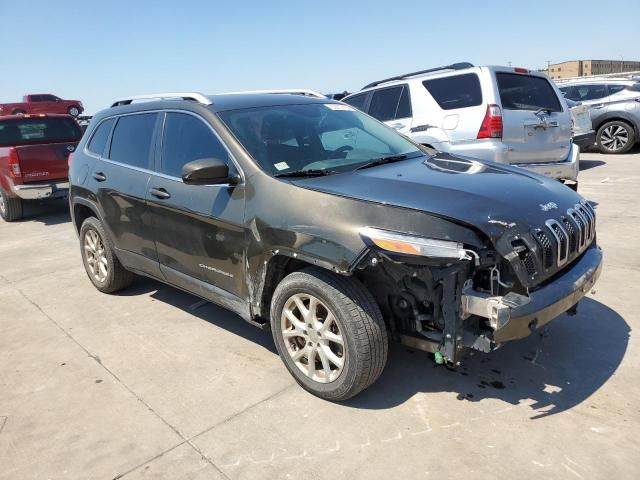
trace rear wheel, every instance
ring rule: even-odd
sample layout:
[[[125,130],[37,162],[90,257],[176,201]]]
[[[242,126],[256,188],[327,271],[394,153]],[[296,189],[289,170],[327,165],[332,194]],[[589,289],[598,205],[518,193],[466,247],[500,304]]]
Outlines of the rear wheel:
[[[598,130],[596,137],[598,149],[601,153],[610,154],[617,154],[624,153],[631,149],[635,142],[635,133],[633,127],[626,122],[615,120],[603,124]]]
[[[4,220],[8,222],[12,222],[21,219],[23,216],[23,201],[19,198],[12,198],[8,196],[4,190],[0,189],[0,215]]]
[[[386,328],[379,309],[372,296],[358,280],[333,274],[317,268],[311,268],[288,275],[276,288],[271,305],[271,327],[277,349],[286,367],[300,385],[308,391],[322,398],[333,401],[345,400],[354,396],[375,382],[383,371],[387,359],[388,343]]]
[[[68,110],[68,114],[74,117],[78,117],[80,114],[80,109],[76,106],[70,106]]]
[[[27,113],[23,110],[17,109],[12,112],[13,115],[23,115]]]
[[[96,288],[103,293],[113,293],[130,285],[134,278],[133,274],[124,268],[116,256],[100,221],[94,217],[89,217],[84,221],[80,230],[80,241],[82,258],[87,275]]]

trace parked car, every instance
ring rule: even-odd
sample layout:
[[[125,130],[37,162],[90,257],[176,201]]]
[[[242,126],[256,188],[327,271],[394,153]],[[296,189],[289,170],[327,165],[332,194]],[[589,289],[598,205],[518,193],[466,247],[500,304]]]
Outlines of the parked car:
[[[67,114],[77,118],[84,110],[82,103],[78,100],[64,100],[54,95],[48,94],[31,94],[23,97],[23,101],[19,103],[10,103],[0,104],[0,115],[37,114],[43,113],[50,114]]]
[[[584,78],[586,79],[559,83],[560,90],[568,99],[580,102],[590,107],[593,126],[596,133],[596,144],[601,153],[615,154],[624,153],[630,150],[640,139],[640,82],[634,80],[594,79]]]
[[[134,273],[151,277],[226,307],[254,325],[272,330],[276,347],[287,369],[302,387],[324,399],[341,400],[352,397],[377,380],[386,363],[389,340],[434,353],[435,361],[457,366],[467,348],[487,352],[508,341],[525,337],[565,311],[574,312],[578,301],[589,291],[600,273],[602,254],[596,243],[595,211],[581,196],[556,181],[511,166],[462,158],[421,147],[357,109],[329,99],[298,95],[239,94],[210,96],[172,93],[122,99],[95,116],[72,159],[70,170],[70,205],[86,273],[96,289],[109,294],[130,285]]]
[[[569,99],[565,99],[570,111],[572,122],[572,142],[579,146],[580,150],[584,151],[591,148],[595,145],[595,132],[593,129],[589,106],[583,104]]]
[[[68,158],[75,148],[82,135],[79,126],[73,118],[67,115],[51,115],[39,114],[0,117],[0,217],[9,222],[23,218],[23,201],[59,198],[68,195]]]
[[[438,150],[496,162],[516,165],[537,173],[568,182],[573,188],[577,188],[579,150],[571,142],[571,122],[570,115],[557,88],[544,74],[521,68],[490,66],[475,67],[468,62],[450,65],[392,77],[368,84],[361,91],[345,97],[342,101],[368,113],[418,143],[430,146]]]

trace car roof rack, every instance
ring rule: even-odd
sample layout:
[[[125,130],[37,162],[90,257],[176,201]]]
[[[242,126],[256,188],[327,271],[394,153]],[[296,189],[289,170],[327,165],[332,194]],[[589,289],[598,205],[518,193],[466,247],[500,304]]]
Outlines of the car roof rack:
[[[306,96],[318,98],[327,98],[326,96],[318,92],[308,89],[270,89],[266,90],[259,90],[243,91],[223,93],[226,95],[249,94],[286,94]]]
[[[380,84],[398,80],[406,79],[406,78],[423,74],[435,72],[443,70],[457,70],[469,68],[474,67],[474,65],[468,62],[459,62],[453,64],[409,73],[388,78],[367,84],[363,89],[371,88]]]
[[[195,101],[204,105],[210,105],[213,103],[209,97],[201,93],[193,92],[173,92],[169,93],[161,93],[140,95],[122,98],[115,101],[110,107],[114,107],[128,105],[136,101],[155,100],[184,100]]]

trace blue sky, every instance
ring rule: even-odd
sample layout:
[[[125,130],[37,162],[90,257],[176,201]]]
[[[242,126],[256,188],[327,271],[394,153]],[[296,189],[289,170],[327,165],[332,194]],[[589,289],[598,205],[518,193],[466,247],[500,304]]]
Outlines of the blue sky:
[[[547,63],[580,58],[640,60],[640,0],[616,0],[614,14],[609,14],[602,1],[443,1],[437,2],[408,0],[352,2],[342,1],[207,1],[185,0],[168,2],[140,0],[42,0],[18,1],[0,0],[0,46],[0,102],[17,101],[24,93],[53,93],[66,98],[80,98],[90,114],[104,107],[115,98],[131,94],[183,90],[211,93],[248,89],[306,87],[325,92],[353,90],[381,77],[459,61],[470,61],[475,64],[508,64],[539,69]]]

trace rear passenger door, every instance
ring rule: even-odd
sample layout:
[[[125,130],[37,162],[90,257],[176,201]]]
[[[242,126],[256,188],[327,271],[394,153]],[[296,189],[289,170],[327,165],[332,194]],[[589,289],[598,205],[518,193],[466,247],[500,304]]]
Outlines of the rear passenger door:
[[[577,84],[579,85],[570,86],[566,97],[572,100],[581,102],[590,107],[591,118],[594,125],[597,125],[608,109],[607,98],[610,95],[606,84]]]
[[[411,106],[408,86],[404,85],[398,85],[390,87],[383,88],[373,91],[368,110],[369,115],[385,123],[405,135],[409,135],[411,126]]]
[[[182,182],[181,173],[184,165],[194,160],[216,158],[224,160],[229,166],[229,172],[239,174],[229,152],[206,120],[192,113],[172,111],[165,114],[162,138],[157,147],[159,160],[147,190],[147,195],[154,238],[162,273],[169,282],[206,297],[213,291],[214,295],[223,295],[228,292],[236,296],[244,296],[244,264],[245,238],[243,225],[245,197],[243,184],[231,185],[189,185]],[[211,290],[203,283],[216,287]]]
[[[152,234],[149,214],[146,203],[146,197],[153,161],[156,130],[159,126],[160,115],[155,112],[125,115],[118,118],[111,134],[105,156],[96,160],[90,173],[91,190],[96,193],[106,227],[115,243],[118,256],[127,267],[156,276],[160,276],[155,246]]]

